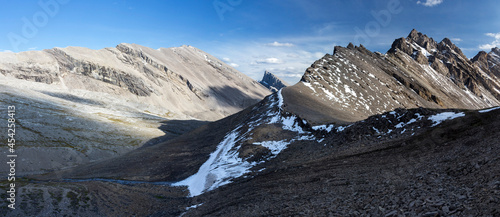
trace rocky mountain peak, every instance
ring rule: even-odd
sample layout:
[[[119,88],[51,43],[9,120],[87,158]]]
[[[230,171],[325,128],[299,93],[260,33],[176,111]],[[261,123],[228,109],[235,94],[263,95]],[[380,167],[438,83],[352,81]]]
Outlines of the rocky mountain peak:
[[[494,48],[493,47],[489,53],[488,52],[488,57],[492,59],[496,60],[496,62],[500,62],[500,49],[497,47]]]
[[[498,56],[500,56],[500,48],[496,47],[494,48],[492,48],[489,54],[491,55],[494,54]]]
[[[487,53],[484,51],[480,51],[478,54],[471,59],[473,63],[474,62],[479,62],[477,61],[484,63],[488,62],[487,61],[487,59],[488,53]]]
[[[270,90],[274,92],[276,92],[283,88],[287,86],[289,86],[286,82],[282,80],[272,73],[266,70],[263,77],[261,81],[259,81],[260,83]]]
[[[500,49],[497,47],[495,47],[489,52],[487,57],[488,61],[488,68],[487,72],[489,69],[490,74],[492,74],[497,77],[500,77]]]
[[[424,57],[428,57],[433,53],[437,51],[437,46],[438,46],[437,42],[433,39],[424,34],[417,31],[414,28],[406,38],[400,38],[395,40],[392,45],[388,52],[389,53],[395,53],[397,49],[407,54],[418,60],[421,64],[427,63],[427,58],[421,58]]]
[[[402,37],[395,40],[391,46],[391,49],[387,52],[390,53],[395,53],[397,49],[409,55],[413,52],[413,50],[408,44],[405,38]]]
[[[351,42],[347,47],[335,46],[333,55],[326,55],[312,64],[306,71],[299,84],[283,90],[285,97],[291,93],[298,94],[303,94],[310,91],[325,108],[334,105],[337,110],[331,114],[318,106],[310,107],[304,106],[300,100],[290,100],[287,109],[294,111],[315,111],[302,117],[319,123],[331,116],[333,121],[347,121],[358,120],[374,114],[400,107],[472,108],[481,108],[496,105],[500,99],[497,88],[495,77],[484,77],[475,65],[447,38],[438,44],[431,38],[413,29],[409,36],[396,39],[387,54],[374,53],[361,46],[354,46]],[[379,92],[390,93],[381,96]],[[366,96],[374,96],[375,100]]]
[[[492,48],[490,52],[488,53],[484,51],[480,51],[477,55],[472,58],[471,61],[484,72],[490,75],[499,76],[500,76],[500,49],[496,47],[497,48]]]
[[[411,38],[414,39],[419,37],[423,35],[423,34],[419,32],[415,29],[412,29],[408,36],[407,37],[407,38]]]
[[[347,47],[349,49],[353,49],[356,47],[351,43],[349,43]]]
[[[438,50],[442,52],[442,53],[445,51],[454,52],[464,59],[465,60],[467,60],[467,58],[463,53],[460,48],[455,45],[449,38],[444,38],[437,46]]]
[[[449,38],[444,38],[441,42],[450,46],[451,48],[451,46],[455,46]]]
[[[466,88],[478,96],[481,96],[480,85],[491,91],[492,95],[497,98],[499,94],[495,90],[496,83],[487,82],[483,80],[477,67],[481,68],[484,73],[491,74],[494,70],[490,70],[486,65],[494,65],[490,59],[492,55],[488,55],[488,64],[485,60],[485,53],[481,53],[471,61],[463,53],[460,48],[453,43],[449,38],[444,38],[441,42],[437,43],[430,37],[415,30],[412,30],[408,37],[396,39],[387,53],[395,56],[405,64],[413,64],[407,60],[408,56],[416,62],[422,65],[427,65],[437,72],[449,78],[460,88]],[[476,62],[480,60],[482,63]],[[476,61],[475,65],[472,61]]]
[[[434,41],[434,39],[429,37],[426,35],[422,33],[417,31],[418,30],[413,29],[410,33],[406,39],[411,43],[412,42],[414,42],[425,49],[430,52],[435,49],[436,49],[437,45],[436,41]]]

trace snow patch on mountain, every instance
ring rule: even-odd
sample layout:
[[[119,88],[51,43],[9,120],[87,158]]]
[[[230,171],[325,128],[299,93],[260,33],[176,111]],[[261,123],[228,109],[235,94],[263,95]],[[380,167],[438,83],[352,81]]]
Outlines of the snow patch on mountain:
[[[316,131],[322,130],[328,132],[328,133],[332,131],[331,130],[335,127],[334,126],[333,124],[329,125],[323,125],[313,126],[312,129]]]
[[[209,158],[200,168],[197,173],[182,181],[173,184],[173,186],[188,186],[190,196],[197,196],[206,191],[209,191],[217,188],[220,186],[230,183],[232,178],[239,177],[248,172],[250,168],[256,165],[256,163],[245,161],[241,158],[238,157],[238,152],[234,149],[238,142],[241,138],[237,131],[240,128],[238,127],[227,135],[214,152],[210,154]]]
[[[490,112],[495,110],[500,109],[500,107],[493,107],[493,108],[481,110],[478,112],[483,113],[485,113]]]
[[[287,148],[287,147],[289,144],[290,143],[284,140],[280,140],[282,141],[268,141],[252,143],[255,145],[260,145],[269,149],[273,155],[277,155],[282,151]]]
[[[411,124],[417,122],[417,120],[420,120],[424,117],[418,113],[414,114],[418,117],[416,118],[414,118],[405,123],[401,122],[396,125],[395,127],[398,128],[403,128],[403,127]]]
[[[427,119],[433,121],[434,123],[431,127],[437,126],[438,125],[444,121],[447,120],[451,120],[456,118],[465,116],[465,113],[461,112],[460,113],[450,112],[445,112],[434,115],[431,116]]]
[[[284,103],[283,97],[280,90],[278,93],[270,97],[271,104],[265,114],[256,114],[249,119],[253,121],[240,125],[226,135],[217,147],[215,151],[211,153],[209,158],[200,168],[198,172],[184,180],[172,184],[172,186],[187,186],[191,197],[198,196],[205,192],[213,190],[221,186],[231,183],[232,179],[240,177],[249,172],[255,166],[264,162],[250,162],[238,156],[242,141],[249,141],[248,135],[257,127],[267,124],[281,124],[283,130],[291,131],[298,133],[295,137],[287,140],[255,142],[254,145],[260,145],[270,150],[272,154],[267,160],[275,157],[284,150],[293,142],[303,140],[316,140],[313,134],[302,129],[296,116],[292,115],[284,117],[282,107]],[[248,126],[248,130],[242,130],[244,125]]]

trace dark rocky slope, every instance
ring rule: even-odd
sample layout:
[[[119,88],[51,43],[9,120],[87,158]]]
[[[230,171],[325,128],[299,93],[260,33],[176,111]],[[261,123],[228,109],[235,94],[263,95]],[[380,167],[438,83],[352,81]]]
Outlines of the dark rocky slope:
[[[199,207],[190,211],[186,216],[221,216],[234,215],[269,216],[280,215],[333,216],[363,216],[367,215],[384,216],[492,216],[499,215],[500,191],[500,134],[496,130],[500,125],[500,109],[487,113],[467,112],[465,117],[443,123],[437,127],[423,130],[415,135],[390,140],[382,139],[358,138],[345,142],[332,136],[326,148],[320,144],[305,142],[293,144],[262,172],[236,182],[200,196],[195,203],[204,203]],[[372,122],[382,116],[378,115],[370,118]],[[415,113],[415,110],[403,111]]]

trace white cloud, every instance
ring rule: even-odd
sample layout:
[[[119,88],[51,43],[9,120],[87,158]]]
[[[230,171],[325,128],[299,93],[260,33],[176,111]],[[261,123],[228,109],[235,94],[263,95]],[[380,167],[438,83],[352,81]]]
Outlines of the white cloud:
[[[450,40],[454,41],[455,42],[460,42],[464,41],[460,38],[451,38]]]
[[[11,53],[15,53],[13,51],[9,50],[0,50],[0,52]]]
[[[496,47],[500,47],[500,32],[498,33],[487,33],[486,36],[493,37],[495,40],[492,42],[488,44],[484,44],[479,46],[480,49],[485,50],[489,50]]]
[[[27,50],[36,50],[38,48],[36,47],[32,47]]]
[[[417,1],[417,4],[420,4],[428,7],[432,7],[440,4],[444,1],[442,0],[426,0],[425,2],[419,1]]]
[[[230,58],[226,57],[223,57],[222,60],[229,65],[234,68],[236,68],[240,66],[239,64],[233,62]]]
[[[313,31],[319,35],[329,35],[333,33],[334,33],[335,28],[339,25],[336,23],[330,22],[332,23],[323,23],[313,27]]]
[[[260,80],[266,69],[281,78],[288,83],[293,85],[298,82],[308,67],[317,60],[325,55],[325,53],[332,53],[334,45],[338,44],[333,41],[332,36],[324,36],[304,35],[306,36],[276,38],[266,38],[254,39],[254,41],[225,43],[219,43],[211,44],[212,49],[207,49],[206,51],[219,58],[228,64],[234,63],[238,64],[237,70],[247,75],[255,80]],[[294,45],[291,47],[284,46],[277,50],[275,46],[268,46],[270,41],[275,41],[281,44],[285,42]],[[231,60],[231,62],[227,62],[224,60]]]
[[[314,55],[315,58],[318,59],[322,58],[325,54],[326,53],[320,52],[315,52]]]
[[[284,77],[282,78],[301,78],[303,75],[303,73],[291,73],[287,74],[277,74],[276,76],[280,77],[280,78]]]
[[[267,46],[278,47],[291,47],[295,45],[291,43],[282,43],[275,41],[276,42],[266,44]]]
[[[284,62],[280,59],[273,57],[270,58],[260,59],[255,60],[255,63],[258,64],[279,64]]]
[[[495,33],[497,34],[493,33],[488,33],[485,35],[492,37],[493,37],[498,40],[500,39],[500,33]]]

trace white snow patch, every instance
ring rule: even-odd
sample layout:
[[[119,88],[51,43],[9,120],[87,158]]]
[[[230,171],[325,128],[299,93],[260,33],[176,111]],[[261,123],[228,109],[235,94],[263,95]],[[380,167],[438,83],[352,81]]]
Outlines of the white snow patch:
[[[408,125],[412,123],[415,123],[417,120],[414,118],[412,119],[405,124]]]
[[[282,94],[282,90],[281,88],[278,92],[278,105],[280,109],[280,111],[282,107],[284,102]]]
[[[465,113],[461,112],[460,113],[450,112],[443,112],[429,117],[428,120],[430,120],[434,122],[435,123],[431,126],[433,127],[438,125],[444,121],[446,120],[450,120],[456,118],[465,116]]]
[[[350,94],[354,96],[354,97],[358,97],[357,96],[356,92],[347,85],[344,85],[345,92]]]
[[[303,135],[299,137],[299,138],[291,140],[293,141],[297,141],[310,140],[315,140],[315,139],[314,135]]]
[[[270,120],[269,123],[269,124],[278,123],[279,119],[280,121],[280,116],[278,115],[273,116]]]
[[[500,107],[493,107],[495,108],[491,108],[478,111],[481,113],[485,113],[495,110],[500,109]]]
[[[315,93],[317,93],[315,89],[314,89],[310,83],[304,82],[303,83],[304,85],[308,87]]]
[[[331,132],[332,128],[333,130],[334,125],[319,125],[317,126],[313,126],[312,129],[316,131],[321,130],[327,131],[328,133]]]
[[[337,132],[341,132],[348,128],[349,127],[350,127],[350,125],[348,126],[341,126],[337,127]]]
[[[287,146],[291,143],[284,140],[281,141],[272,141],[256,142],[252,144],[256,145],[260,145],[269,149],[273,155],[277,155],[282,151],[287,148]]]
[[[300,127],[296,121],[296,117],[294,116],[289,116],[291,117],[282,118],[283,128],[283,129],[300,133],[301,134],[305,133],[301,127]]]
[[[194,205],[193,205],[189,207],[186,207],[186,211],[191,210],[189,209],[194,209],[204,204],[202,203]]]
[[[172,184],[174,186],[187,186],[190,192],[191,197],[197,196],[203,193],[217,188],[223,185],[230,183],[232,178],[239,177],[250,171],[248,170],[257,164],[255,162],[250,163],[238,157],[238,152],[232,148],[234,148],[239,136],[237,132],[238,127],[226,136],[222,142],[217,147],[216,151],[210,154],[209,158],[200,168],[195,174],[182,181]]]
[[[332,93],[328,90],[322,87],[321,88],[328,98],[330,100],[339,101],[337,97]]]

